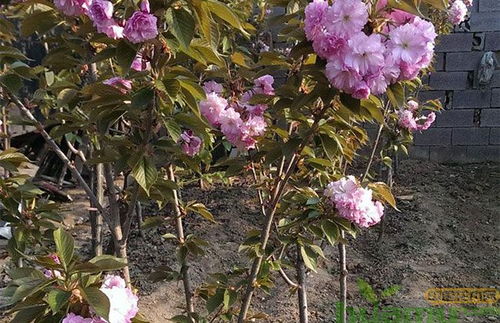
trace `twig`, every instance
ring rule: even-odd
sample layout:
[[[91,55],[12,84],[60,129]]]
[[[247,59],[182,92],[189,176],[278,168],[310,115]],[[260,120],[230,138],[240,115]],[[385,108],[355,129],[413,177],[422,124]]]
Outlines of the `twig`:
[[[366,169],[362,178],[361,181],[362,182],[365,180],[370,170],[372,162],[373,162],[374,156],[376,152],[381,136],[382,131],[384,126],[383,122],[379,127],[375,141],[373,145],[372,151]]]
[[[279,273],[280,275],[287,284],[291,287],[295,288],[299,287],[299,285],[291,280],[288,276],[280,264]],[[273,254],[273,256],[270,258],[274,261],[276,261],[276,259]]]
[[[17,106],[20,109],[21,113],[31,121],[50,147],[67,167],[71,171],[72,175],[82,187],[91,201],[99,211],[100,213],[105,214],[105,210],[81,175],[76,168],[73,163],[69,160],[56,143],[53,139],[46,131],[43,126],[33,115],[29,110],[16,96],[11,93],[8,93],[12,100]]]
[[[185,257],[181,261],[181,268],[180,272],[182,276],[185,297],[186,303],[186,309],[189,321],[191,322],[195,322],[194,318],[191,316],[194,311],[193,296],[189,274],[187,261]],[[185,239],[183,226],[182,219],[182,212],[180,207],[178,194],[177,190],[173,190],[174,205],[174,209],[176,217],[176,224],[177,236],[179,243],[181,246],[185,243]],[[168,179],[175,183],[175,176],[173,166],[171,163],[168,167]]]

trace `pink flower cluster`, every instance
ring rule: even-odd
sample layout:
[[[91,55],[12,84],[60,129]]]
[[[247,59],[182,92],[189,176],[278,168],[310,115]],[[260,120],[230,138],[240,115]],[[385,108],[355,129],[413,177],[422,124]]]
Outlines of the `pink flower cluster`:
[[[130,323],[137,313],[138,311],[138,298],[126,285],[125,281],[120,276],[107,275],[100,289],[108,298],[110,302],[109,323]]]
[[[194,135],[192,130],[188,130],[183,132],[180,136],[179,143],[181,146],[183,152],[189,156],[192,157],[197,154],[198,154],[201,148],[202,141],[200,137]]]
[[[472,6],[473,2],[473,0],[453,0],[453,1],[448,9],[448,18],[451,23],[455,25],[459,24],[464,21],[467,15],[467,8],[468,6]]]
[[[76,314],[72,313],[69,313],[63,318],[62,323],[107,323],[106,321],[99,317],[86,318]]]
[[[142,0],[139,11],[135,11],[130,18],[126,21],[124,26],[119,24],[113,17],[113,6],[112,2],[105,0],[54,0],[55,6],[68,16],[77,16],[83,14],[87,14],[92,21],[98,32],[104,33],[109,37],[115,39],[126,38],[133,43],[140,43],[155,38],[158,34],[157,23],[157,19],[154,15],[150,14],[150,8],[148,0]]]
[[[109,275],[105,277],[100,289],[108,298],[110,302],[109,320],[107,321],[102,318],[98,317],[85,318],[79,315],[72,313],[68,313],[61,323],[131,323],[133,318],[135,317],[138,311],[138,298],[126,285],[125,280],[118,276]]]
[[[314,49],[318,56],[327,60],[325,73],[333,86],[360,99],[367,98],[371,94],[380,94],[385,92],[388,85],[398,81],[412,79],[416,77],[421,69],[429,66],[434,52],[434,42],[436,35],[433,24],[418,17],[405,13],[399,13],[394,17],[388,16],[390,20],[384,34],[365,34],[363,30],[368,21],[368,6],[360,0],[335,0],[331,6],[324,0],[314,0],[305,9],[304,31],[308,40],[312,41]]]
[[[55,7],[62,11],[65,15],[72,16],[77,16],[82,14],[86,14],[89,8],[90,4],[92,0],[54,0]]]
[[[340,217],[344,218],[356,224],[361,227],[368,227],[379,223],[383,215],[384,209],[383,205],[378,201],[372,201],[372,191],[373,190],[361,187],[353,176],[348,176],[329,184],[325,190],[324,194],[332,205],[336,207]]]
[[[407,129],[410,131],[420,131],[427,130],[432,124],[435,120],[436,116],[434,112],[430,112],[427,116],[423,116],[417,117],[416,115],[418,111],[419,107],[418,103],[413,100],[407,101],[407,109],[401,109],[398,113],[399,119],[398,123],[400,127]]]
[[[255,148],[256,138],[263,135],[267,126],[266,122],[263,115],[268,106],[264,104],[250,104],[250,100],[255,94],[268,95],[275,95],[273,86],[274,80],[271,75],[265,75],[254,80],[254,87],[250,90],[244,93],[239,99],[229,104],[228,101],[221,96],[223,89],[221,85],[213,81],[207,82],[203,86],[206,93],[206,99],[200,102],[200,109],[202,113],[212,126],[220,128],[227,140],[241,150],[247,150]]]
[[[114,87],[124,94],[129,93],[132,88],[132,81],[124,79],[120,77],[114,77],[103,81],[103,84],[109,85]]]
[[[96,28],[98,32],[105,33],[109,37],[115,39],[123,38],[123,27],[118,24],[113,18],[113,5],[110,1],[102,0],[93,0],[87,13]]]

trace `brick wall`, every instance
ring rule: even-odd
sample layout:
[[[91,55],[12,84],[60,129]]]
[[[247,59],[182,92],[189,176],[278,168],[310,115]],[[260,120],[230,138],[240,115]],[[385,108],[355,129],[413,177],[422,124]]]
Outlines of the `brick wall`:
[[[425,80],[431,89],[420,93],[420,100],[439,98],[446,110],[438,115],[435,124],[428,130],[420,134],[415,134],[415,144],[411,151],[412,157],[443,162],[467,162],[500,161],[500,0],[474,0],[474,5],[471,9],[470,20],[463,27],[457,28],[453,34],[441,36],[436,47],[436,71]],[[490,84],[483,89],[479,89],[475,80],[478,67],[482,57],[486,51],[493,51],[496,55],[498,64]]]

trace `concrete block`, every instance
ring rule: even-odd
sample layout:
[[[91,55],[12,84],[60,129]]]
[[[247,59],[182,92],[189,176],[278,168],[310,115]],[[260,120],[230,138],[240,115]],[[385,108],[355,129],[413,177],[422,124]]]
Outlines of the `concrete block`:
[[[446,58],[445,71],[470,71],[477,70],[482,57],[484,53],[480,52],[457,52],[453,53],[447,53]]]
[[[435,72],[430,75],[429,85],[432,90],[462,90],[468,88],[469,80],[468,76],[468,72]],[[500,79],[500,73],[499,76]]]
[[[489,144],[496,145],[500,145],[500,128],[490,128],[489,143]]]
[[[459,108],[457,109],[468,108],[477,108],[490,107],[491,101],[491,91],[487,89],[488,90],[474,90],[454,91],[453,98],[453,109]]]
[[[466,52],[471,51],[473,42],[473,33],[453,33],[448,35],[441,35],[437,38],[435,52]]]
[[[500,1],[498,0],[478,0],[474,1],[479,3],[478,4],[479,12],[483,12],[500,11]]]
[[[500,32],[490,32],[485,34],[485,50],[488,51],[499,51],[500,49]],[[499,14],[499,20],[500,18],[500,12]],[[500,4],[500,1],[497,2]]]
[[[470,109],[465,109],[463,110],[447,110],[440,112],[442,113],[437,113],[436,120],[431,128],[455,127],[474,127],[474,110]]]
[[[430,147],[429,159],[433,161],[445,163],[462,163],[467,162],[467,147],[463,146],[452,146],[454,147],[448,146],[450,147]]]
[[[500,161],[500,145],[490,145],[486,146],[467,146],[467,159],[471,162],[479,162],[492,161],[496,162]]]
[[[472,14],[470,20],[470,32],[491,31],[496,31],[500,30],[500,22],[499,15],[497,11],[485,11]],[[499,0],[492,0],[495,1]]]
[[[490,108],[492,109],[483,109],[481,112],[481,122],[480,120],[481,127],[500,127],[500,108],[498,109]]]
[[[463,145],[467,146],[472,145],[488,145],[489,141],[490,129],[486,128],[453,128],[452,133],[452,145]]]
[[[452,128],[431,128],[421,133],[415,133],[414,137],[414,141],[415,145],[441,146],[447,146],[451,145],[451,138]]]

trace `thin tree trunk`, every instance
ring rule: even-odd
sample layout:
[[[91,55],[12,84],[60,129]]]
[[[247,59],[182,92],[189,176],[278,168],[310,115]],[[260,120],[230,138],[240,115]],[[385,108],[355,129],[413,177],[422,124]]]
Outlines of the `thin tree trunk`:
[[[308,304],[307,300],[306,279],[306,272],[303,260],[300,252],[300,248],[297,244],[297,260],[296,264],[298,287],[297,291],[298,297],[299,311],[299,315],[300,323],[308,323]]]
[[[135,207],[136,209],[137,221],[139,236],[142,238],[144,238],[144,234],[142,230],[143,220],[142,210],[142,206],[140,202],[138,200]]]
[[[2,104],[2,130],[4,134],[3,144],[4,148],[4,150],[6,150],[10,148],[10,136],[8,122],[8,111],[6,106]],[[9,177],[10,173],[7,169],[4,169],[4,174],[5,178]]]
[[[111,165],[107,162],[104,166],[104,176],[105,178],[111,216],[111,221],[112,225],[110,227],[112,234],[115,247],[115,253],[117,257],[123,258],[127,261],[127,265],[123,269],[124,277],[128,287],[131,287],[131,283],[129,269],[128,265],[127,250],[127,242],[123,236],[120,215],[119,207],[117,199],[117,194],[113,177]]]
[[[265,225],[261,233],[260,247],[263,252],[254,259],[250,273],[246,284],[246,288],[238,318],[238,323],[244,323],[250,307],[252,298],[256,283],[257,278],[263,259],[263,254],[267,246],[277,207],[277,205],[281,198],[286,185],[296,166],[300,158],[299,157],[305,147],[312,138],[318,126],[318,124],[327,108],[323,106],[320,111],[316,116],[309,135],[304,140],[290,160],[283,176],[277,176],[273,190],[270,195],[270,201],[266,210],[266,219]],[[279,173],[283,173],[281,169]]]
[[[346,248],[344,242],[339,242],[338,246],[339,252],[339,258],[340,280],[339,278],[340,284],[340,311],[341,309],[340,318],[340,323],[346,323],[347,297],[347,277],[348,271],[347,273],[346,258]],[[343,230],[341,230],[341,235],[342,241],[345,237],[345,234]]]
[[[95,256],[99,256],[103,254],[103,238],[102,234],[103,228],[103,222],[102,215],[94,210],[93,210],[89,212],[90,214],[91,225],[93,250]],[[100,203],[103,204],[104,202],[104,185],[103,181],[104,177],[103,170],[103,164],[96,164],[93,168],[92,175],[93,191],[94,191]]]
[[[193,297],[189,275],[189,267],[187,263],[185,256],[181,262],[181,268],[180,272],[182,277],[183,282],[186,305],[187,316],[191,322],[195,322],[192,314],[194,311]],[[180,207],[178,194],[177,190],[173,190],[174,204],[174,209],[176,217],[176,225],[177,237],[180,245],[184,245],[185,239],[183,226],[182,219],[182,213]],[[168,177],[171,181],[175,182],[175,176],[173,166],[171,163],[168,168]]]

